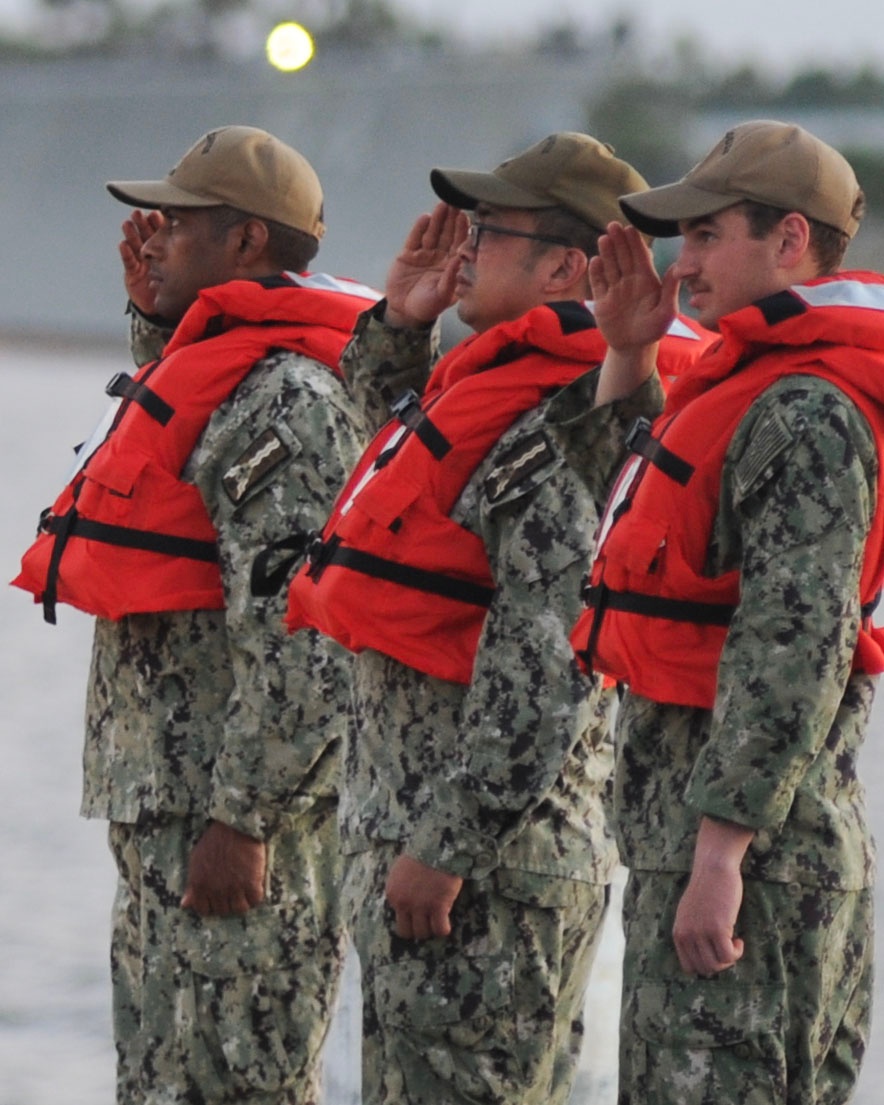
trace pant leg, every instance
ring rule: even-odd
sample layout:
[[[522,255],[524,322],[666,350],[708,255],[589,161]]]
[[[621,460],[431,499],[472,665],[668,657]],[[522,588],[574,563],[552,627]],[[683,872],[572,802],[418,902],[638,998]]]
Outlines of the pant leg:
[[[348,859],[344,899],[363,974],[363,1105],[504,1105],[564,1105],[570,1093],[582,1038],[582,1005],[605,905],[605,888],[556,879],[533,879],[540,892],[527,892],[509,880],[467,880],[452,912],[452,936],[426,941],[401,940],[393,933],[393,913],[383,900],[384,883],[396,850],[383,847]]]
[[[204,826],[181,819],[164,819],[137,831],[141,858],[140,1011],[138,1041],[128,1050],[139,1057],[140,1100],[146,1105],[214,1105],[235,1101],[259,1105],[310,1105],[319,1100],[320,1054],[334,1007],[343,962],[344,934],[340,919],[338,846],[334,802],[321,802],[297,818],[291,830],[278,834],[268,846],[267,900],[243,916],[204,919],[179,907],[190,851]]]
[[[110,955],[113,1033],[117,1056],[116,1098],[120,1105],[142,1105],[141,1079],[140,1032],[142,998],[141,909],[141,860],[134,825],[111,823],[109,827],[109,845],[117,866],[118,878],[111,919],[111,951]]]
[[[791,884],[766,884],[747,880],[736,930],[746,944],[743,958],[732,968],[708,980],[682,974],[671,937],[675,913],[688,876],[632,872],[624,898],[625,951],[620,1058],[620,1105],[845,1105],[852,1095],[868,1030],[871,978],[871,892],[842,893]]]

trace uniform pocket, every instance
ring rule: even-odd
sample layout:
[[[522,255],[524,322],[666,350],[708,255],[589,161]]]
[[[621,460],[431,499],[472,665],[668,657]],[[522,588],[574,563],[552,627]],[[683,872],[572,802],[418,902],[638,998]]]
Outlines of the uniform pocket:
[[[734,984],[726,973],[710,980],[691,979],[641,983],[635,988],[632,1007],[624,1020],[624,1031],[632,1030],[643,1045],[634,1049],[635,1062],[644,1069],[632,1073],[647,1100],[692,1105],[736,1099],[743,1105],[778,1105],[785,1102],[786,1072],[784,1045],[784,993],[780,986]]]
[[[193,987],[183,990],[175,1029],[180,1033],[180,1060],[192,1081],[208,1100],[280,1091],[307,1060],[315,1047],[310,1036],[327,1011],[317,1008],[316,995],[324,993],[320,964],[313,948],[313,931],[307,920],[295,919],[275,908],[258,907],[241,917],[186,921],[180,930],[179,953],[188,963]],[[298,934],[297,923],[308,926]]]
[[[401,1027],[411,1027],[431,1033],[440,1027],[446,1034],[452,1025],[474,1023],[476,1029],[464,1028],[466,1036],[473,1031],[481,1032],[481,1022],[495,1021],[500,1011],[512,1006],[513,978],[513,960],[510,954],[482,956],[447,956],[438,960],[410,959],[380,966],[376,975],[376,1000],[386,1022]]]

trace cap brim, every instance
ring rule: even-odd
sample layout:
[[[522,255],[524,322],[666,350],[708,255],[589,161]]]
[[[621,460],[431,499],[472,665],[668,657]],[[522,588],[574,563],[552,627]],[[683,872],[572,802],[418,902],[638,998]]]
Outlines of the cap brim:
[[[673,237],[681,234],[678,223],[714,214],[747,198],[739,195],[715,193],[694,186],[681,180],[673,184],[622,196],[619,201],[620,207],[629,221],[641,231],[654,237]]]
[[[430,174],[431,186],[439,198],[452,206],[472,211],[479,203],[487,203],[494,206],[521,208],[539,208],[551,206],[553,201],[543,199],[504,180],[492,173],[454,169],[434,168]]]
[[[106,183],[106,187],[110,194],[120,201],[134,207],[153,209],[161,207],[204,207],[221,205],[221,201],[214,201],[186,191],[166,181],[116,181]]]

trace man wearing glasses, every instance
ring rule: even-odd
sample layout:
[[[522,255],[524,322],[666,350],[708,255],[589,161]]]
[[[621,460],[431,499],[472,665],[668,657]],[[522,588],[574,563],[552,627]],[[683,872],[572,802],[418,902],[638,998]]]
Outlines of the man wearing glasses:
[[[638,173],[600,142],[581,134],[559,132],[488,172],[433,169],[430,184],[443,202],[418,220],[389,271],[384,301],[362,315],[343,361],[349,384],[377,436],[352,475],[290,591],[289,627],[316,627],[358,653],[354,678],[357,730],[347,749],[342,815],[346,870],[344,898],[362,970],[364,1104],[564,1103],[569,1097],[582,1042],[584,997],[616,858],[603,807],[612,756],[608,720],[611,692],[586,682],[567,643],[598,510],[543,427],[543,414],[551,394],[600,363],[605,350],[586,302],[588,261],[608,220],[621,218],[618,195],[648,187]],[[434,323],[456,301],[459,318],[475,332],[438,361]],[[687,327],[664,343],[671,372],[700,354],[705,340]]]

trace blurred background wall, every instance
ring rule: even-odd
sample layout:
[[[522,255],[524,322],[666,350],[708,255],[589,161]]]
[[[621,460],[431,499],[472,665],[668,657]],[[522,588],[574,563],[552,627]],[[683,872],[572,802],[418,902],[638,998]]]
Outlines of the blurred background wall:
[[[155,49],[112,57],[76,56],[50,60],[0,60],[0,240],[3,244],[0,284],[0,333],[97,340],[123,333],[123,297],[116,246],[126,209],[104,191],[106,179],[145,179],[163,175],[196,138],[215,125],[241,123],[262,126],[297,147],[315,165],[325,188],[328,231],[314,267],[379,285],[413,218],[435,202],[427,179],[431,166],[488,168],[554,130],[586,130],[612,143],[655,184],[681,174],[732,122],[755,117],[793,118],[848,153],[856,149],[880,172],[884,148],[884,114],[877,83],[878,102],[839,104],[817,88],[824,100],[767,104],[760,90],[753,100],[697,95],[670,73],[657,76],[641,70],[609,33],[576,49],[473,53],[379,44],[364,50],[328,49],[301,73],[274,72],[262,59],[245,62]],[[884,263],[877,193],[850,260],[876,268]]]
[[[266,66],[232,66],[219,61],[119,61],[71,60],[0,67],[0,233],[3,273],[0,324],[6,331],[96,337],[121,333],[123,298],[116,244],[126,209],[104,190],[105,180],[161,177],[202,133],[224,123],[260,125],[298,148],[315,166],[325,189],[327,232],[314,268],[379,284],[413,219],[435,202],[427,178],[432,165],[487,168],[555,129],[584,129],[584,100],[593,83],[584,63],[490,61],[480,66],[448,58],[435,64],[392,51],[361,59],[347,56],[316,64],[295,78],[273,72]]]

